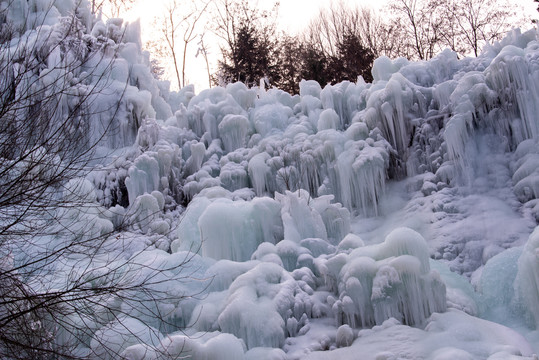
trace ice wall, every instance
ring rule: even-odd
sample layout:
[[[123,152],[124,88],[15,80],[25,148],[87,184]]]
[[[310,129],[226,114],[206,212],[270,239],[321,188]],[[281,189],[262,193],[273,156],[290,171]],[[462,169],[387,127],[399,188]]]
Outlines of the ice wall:
[[[187,250],[199,252],[203,255],[217,260],[224,259],[236,261],[248,261],[262,243],[276,244],[283,239],[298,244],[305,239],[319,239],[329,245],[338,243],[350,230],[350,213],[339,204],[331,204],[331,196],[311,199],[306,191],[298,191],[294,193],[278,194],[275,200],[267,197],[255,198],[249,201],[235,198],[234,194],[222,189],[216,198],[197,197],[182,218],[178,233],[179,238],[172,243],[172,251]],[[206,191],[202,195],[208,195],[213,193]]]
[[[524,204],[524,211],[530,214],[535,220],[539,219],[539,209],[538,205],[539,191],[539,183],[538,170],[539,160],[539,148],[536,139],[528,139],[520,143],[516,149],[513,155],[512,169],[513,173],[512,180],[513,186],[513,190],[518,200]]]
[[[114,205],[118,194],[126,194],[131,205],[139,195],[161,190],[169,207],[187,203],[204,188],[221,186],[231,191],[250,187],[257,196],[273,196],[275,192],[306,190],[314,197],[330,194],[349,210],[368,215],[376,215],[386,180],[429,171],[436,174],[439,182],[455,184],[463,167],[474,167],[465,151],[477,132],[492,132],[507,140],[508,149],[514,149],[523,140],[535,138],[537,131],[533,121],[536,67],[530,59],[535,50],[533,32],[521,34],[516,30],[501,42],[490,46],[480,58],[458,60],[452,51],[444,51],[429,62],[415,63],[400,59],[379,58],[373,66],[374,81],[371,85],[361,81],[322,86],[312,81],[303,81],[300,85],[300,95],[292,96],[276,89],[249,89],[239,83],[207,90],[195,96],[192,87],[186,87],[180,94],[171,95],[150,76],[147,55],[141,54],[138,23],[125,25],[117,19],[104,22],[92,18],[82,4],[74,19],[80,28],[79,33],[69,34],[76,45],[66,53],[59,37],[51,35],[60,30],[58,19],[68,20],[69,5],[57,5],[50,13],[16,2],[10,9],[8,19],[22,27],[21,16],[25,11],[44,23],[35,27],[17,43],[39,44],[34,48],[51,49],[40,73],[28,72],[28,83],[38,78],[43,87],[66,75],[73,79],[69,92],[90,93],[90,108],[78,117],[89,131],[90,142],[97,141],[110,149],[131,145],[136,139],[137,149],[114,167],[128,172],[113,181],[94,178],[102,203]],[[73,112],[72,102],[65,96],[57,101],[63,105],[59,114]],[[60,70],[60,62],[74,58],[75,69]],[[18,56],[25,56],[18,45],[9,51]],[[74,50],[85,48],[88,53],[78,56]]]
[[[231,84],[226,87],[206,90],[190,99],[187,106],[182,104],[174,116],[165,120],[166,130],[160,130],[147,121],[141,125],[137,141],[143,151],[132,160],[126,181],[130,204],[138,196],[151,191],[168,189],[178,203],[187,202],[205,188],[221,186],[230,191],[251,187],[256,196],[273,196],[275,192],[306,190],[311,196],[332,195],[349,210],[355,209],[366,214],[376,214],[376,205],[383,192],[391,147],[376,128],[369,129],[364,123],[350,124],[347,107],[354,108],[354,104],[348,104],[344,90],[366,85],[345,84],[337,87],[329,86],[314,97],[313,82],[302,82],[303,96],[292,96],[276,89],[265,91],[247,88],[242,84]],[[155,155],[166,152],[173,154],[172,159],[160,159]],[[159,177],[153,169],[158,165],[147,157],[155,159],[160,164]]]
[[[235,261],[247,261],[261,242],[275,243],[282,232],[282,227],[279,215],[279,206],[274,200],[267,198],[256,198],[249,202],[239,201],[232,201],[225,199],[219,199],[211,203],[199,217],[198,224],[201,240],[201,255],[217,259],[227,259]]]
[[[386,180],[430,172],[436,175],[435,183],[462,184],[476,165],[475,152],[476,137],[485,133],[497,136],[507,151],[514,151],[521,141],[535,138],[533,114],[536,68],[531,57],[535,50],[535,33],[515,30],[504,40],[491,46],[477,59],[468,58],[460,60],[448,49],[428,62],[416,63],[401,59],[379,58],[374,63],[375,80],[372,84],[347,82],[323,86],[312,81],[303,81],[300,85],[300,95],[291,96],[277,89],[249,89],[239,83],[207,90],[186,99],[174,116],[165,120],[169,134],[159,133],[153,142],[145,143],[149,152],[158,141],[161,149],[178,147],[182,150],[181,161],[174,165],[175,184],[168,184],[177,202],[186,203],[206,187],[221,186],[231,191],[250,187],[257,196],[273,196],[275,192],[306,190],[313,197],[330,194],[349,210],[368,215],[378,215],[378,203],[384,192]],[[131,187],[131,200],[143,193],[147,185]]]
[[[171,243],[171,252],[194,251],[216,263],[205,274],[216,282],[210,286],[210,295],[193,307],[189,324],[198,331],[234,334],[251,351],[274,347],[287,348],[287,339],[306,335],[317,318],[330,319],[340,334],[326,344],[343,347],[355,338],[357,329],[383,325],[390,318],[407,325],[423,326],[435,312],[444,312],[448,305],[473,314],[483,314],[480,301],[465,286],[452,286],[448,292],[439,274],[429,266],[429,249],[421,234],[406,228],[395,229],[382,244],[365,247],[361,239],[350,233],[350,216],[376,216],[388,181],[417,174],[409,191],[417,197],[406,210],[426,210],[434,229],[435,256],[449,263],[454,270],[478,277],[473,272],[506,247],[519,243],[517,238],[504,239],[502,233],[492,237],[492,245],[478,244],[472,217],[466,223],[465,212],[499,203],[469,196],[458,187],[465,184],[482,193],[502,188],[511,175],[515,194],[529,214],[536,216],[535,133],[533,121],[535,64],[531,59],[536,51],[536,34],[514,32],[505,40],[490,46],[478,59],[459,59],[448,49],[430,61],[416,63],[401,59],[378,58],[373,69],[375,81],[322,86],[312,81],[302,81],[299,95],[292,96],[277,89],[250,89],[239,83],[192,94],[188,88],[175,105],[176,113],[160,121],[146,120],[139,129],[135,151],[122,162],[126,189],[132,208],[153,202],[147,194],[162,192],[165,205],[159,208],[157,221],[178,204],[187,205]],[[449,232],[465,224],[470,225],[470,243]],[[493,269],[485,267],[485,297],[495,297],[500,294],[488,291]],[[523,269],[518,281],[531,282]],[[499,196],[517,206],[504,190]],[[488,154],[495,160],[485,162],[480,158]],[[488,172],[495,173],[495,179],[487,179]],[[446,273],[444,279],[455,280]]]
[[[170,107],[160,95],[160,91],[150,72],[148,59],[141,54],[139,23],[126,24],[120,19],[111,19],[105,22],[93,16],[86,1],[24,1],[16,0],[1,2],[3,35],[0,62],[5,71],[0,80],[0,89],[10,89],[19,101],[19,106],[8,106],[6,115],[16,121],[32,119],[34,128],[39,128],[41,133],[50,134],[61,131],[73,153],[80,147],[82,153],[97,146],[115,149],[132,145],[137,135],[138,128],[146,117],[168,117],[172,115]]]

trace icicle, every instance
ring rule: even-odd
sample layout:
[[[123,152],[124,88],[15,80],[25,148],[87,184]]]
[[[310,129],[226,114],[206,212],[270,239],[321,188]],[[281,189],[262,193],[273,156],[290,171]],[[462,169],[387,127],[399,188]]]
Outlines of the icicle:
[[[250,124],[248,120],[245,116],[239,115],[233,115],[227,114],[220,123],[218,127],[220,136],[223,142],[224,148],[226,152],[231,152],[239,148],[244,147],[246,143],[247,135],[250,130]]]
[[[248,168],[248,172],[254,189],[257,196],[263,196],[268,189],[267,183],[270,169],[266,162],[270,157],[270,155],[264,152],[256,155],[249,161]]]

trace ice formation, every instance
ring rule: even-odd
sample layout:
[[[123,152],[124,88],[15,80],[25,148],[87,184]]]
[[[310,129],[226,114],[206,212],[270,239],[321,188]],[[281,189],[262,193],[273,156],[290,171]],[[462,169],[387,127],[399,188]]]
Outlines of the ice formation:
[[[515,282],[516,298],[520,306],[524,308],[524,311],[530,322],[535,325],[535,328],[539,328],[539,309],[537,306],[539,299],[539,260],[538,262],[539,252],[538,231],[536,227],[526,244],[518,261],[518,271],[516,275]]]
[[[412,325],[422,324],[433,312],[443,312],[446,308],[445,286],[435,271],[431,273],[428,261],[428,249],[425,240],[416,232],[407,228],[398,228],[388,235],[384,243],[366,247],[359,247],[345,256],[340,255],[316,261],[318,270],[325,278],[329,288],[337,290],[338,300],[333,300],[332,308],[338,322],[348,324],[355,328],[377,325],[390,318],[394,318],[405,324]]]
[[[11,269],[44,249],[52,252],[69,239],[80,238],[87,245],[48,269],[45,281],[29,282],[37,288],[47,281],[59,289],[77,274],[94,286],[126,284],[122,297],[99,297],[81,313],[69,313],[57,335],[59,345],[79,341],[77,352],[97,358],[155,359],[189,357],[196,359],[282,359],[385,358],[475,359],[526,358],[539,351],[533,330],[539,325],[538,250],[536,223],[539,218],[538,76],[538,33],[513,31],[502,41],[488,46],[480,57],[460,59],[448,49],[426,63],[381,57],[374,62],[372,84],[359,81],[327,85],[302,80],[299,95],[292,96],[278,89],[248,88],[240,82],[195,93],[191,85],[174,94],[151,76],[147,54],[141,53],[138,24],[124,24],[119,18],[104,22],[92,15],[84,1],[75,8],[71,1],[55,2],[50,12],[19,0],[1,3],[2,12],[21,32],[0,55],[0,61],[29,58],[28,66],[10,69],[0,79],[3,90],[18,70],[25,73],[23,85],[34,82],[36,92],[63,78],[71,78],[67,93],[59,94],[53,124],[72,112],[79,96],[92,89],[88,112],[77,117],[84,131],[79,146],[98,142],[87,173],[64,183],[58,196],[71,206],[57,208],[53,215],[61,228],[34,241],[40,246],[4,249],[0,269]],[[59,38],[67,18],[76,21],[78,33]],[[61,64],[69,58],[80,65],[70,72]],[[87,248],[99,249],[91,259],[83,256]],[[147,282],[147,292],[133,291],[140,282]],[[29,54],[17,44],[31,44]],[[523,331],[527,339],[504,325]],[[22,119],[30,115],[22,111],[15,116]],[[24,172],[24,162],[13,171]],[[117,277],[106,276],[112,267]],[[84,333],[69,332],[83,326]]]

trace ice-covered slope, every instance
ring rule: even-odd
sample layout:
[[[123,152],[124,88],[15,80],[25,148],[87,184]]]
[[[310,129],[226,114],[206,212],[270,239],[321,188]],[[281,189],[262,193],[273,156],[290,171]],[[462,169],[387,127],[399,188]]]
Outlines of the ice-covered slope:
[[[78,225],[62,237],[41,239],[44,246],[58,246],[70,236],[108,236],[101,249],[92,259],[66,259],[46,278],[59,287],[71,276],[65,269],[79,269],[90,274],[118,265],[127,281],[153,279],[144,293],[134,289],[107,301],[106,312],[95,303],[82,317],[66,316],[65,326],[87,326],[85,335],[76,340],[79,353],[99,358],[153,359],[187,357],[198,359],[424,358],[429,359],[501,359],[531,357],[539,351],[536,328],[539,319],[536,221],[539,217],[538,136],[539,44],[536,31],[511,33],[501,42],[488,47],[480,57],[461,59],[447,50],[426,63],[384,58],[375,60],[372,85],[360,80],[325,86],[304,80],[296,97],[276,89],[252,88],[237,83],[196,93],[189,85],[169,98],[165,87],[150,76],[147,59],[139,51],[136,26],[123,27],[118,19],[104,23],[92,17],[83,3],[79,11],[80,31],[71,40],[84,43],[91,53],[104,54],[107,66],[86,64],[71,74],[59,70],[58,61],[69,57],[50,35],[70,11],[67,1],[44,14],[26,9],[23,0],[5,16],[20,22],[23,11],[45,17],[44,26],[25,29],[7,53],[16,55],[19,43],[41,41],[51,48],[38,73],[28,74],[40,87],[50,77],[73,76],[76,89],[100,85],[92,98],[88,126],[98,143],[98,155],[84,180],[75,178],[65,185],[65,202],[83,199],[87,207],[59,209],[60,224]],[[59,344],[75,341],[68,329],[57,333]],[[100,128],[105,118],[116,121],[112,133]],[[121,232],[108,233],[126,223]]]
[[[539,68],[534,58],[538,55],[535,31],[522,34],[516,31],[489,48],[478,59],[458,59],[448,50],[429,62],[377,59],[373,70],[375,82],[369,85],[359,80],[322,88],[319,84],[306,80],[300,86],[300,96],[292,96],[276,89],[248,89],[241,84],[207,90],[195,96],[190,87],[179,94],[184,101],[171,119],[148,120],[141,126],[136,144],[140,155],[128,162],[125,181],[131,204],[140,196],[156,191],[165,195],[165,208],[175,208],[176,204],[188,205],[175,234],[168,237],[171,251],[197,251],[209,264],[205,277],[213,279],[205,297],[190,312],[182,312],[190,330],[218,339],[224,332],[240,339],[246,358],[312,358],[312,352],[323,350],[321,358],[351,358],[357,353],[367,358],[505,358],[534,352],[526,340],[504,326],[476,319],[478,315],[518,327],[534,343],[533,319],[536,316],[532,250],[526,250],[518,262],[518,271],[507,272],[504,281],[492,282],[491,275],[508,266],[517,269],[517,259],[536,223],[536,79]],[[203,347],[190,349],[197,359],[215,351]],[[180,344],[192,341],[184,335],[172,335],[167,341]],[[490,309],[495,307],[506,315],[497,318]],[[349,351],[327,351],[353,344]],[[130,347],[127,351],[134,356],[141,353]],[[462,331],[470,336],[451,335]]]

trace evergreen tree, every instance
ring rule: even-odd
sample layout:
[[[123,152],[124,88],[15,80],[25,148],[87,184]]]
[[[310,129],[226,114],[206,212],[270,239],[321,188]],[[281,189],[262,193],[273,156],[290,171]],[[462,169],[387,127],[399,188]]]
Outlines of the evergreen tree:
[[[278,42],[275,35],[276,25],[275,21],[278,7],[278,2],[271,11],[263,11],[251,6],[247,0],[222,0],[217,3],[216,12],[214,18],[215,34],[225,41],[226,45],[221,49],[222,58],[218,63],[218,69],[213,80],[219,85],[224,85],[229,82],[240,81],[249,86],[256,86],[263,77],[272,85],[278,83],[280,76],[278,61]]]
[[[366,82],[371,82],[373,79],[371,73],[372,66],[374,59],[374,53],[369,49],[364,47],[360,39],[357,35],[349,33],[344,35],[342,40],[337,45],[337,56],[332,58],[331,65],[328,70],[332,73],[332,82],[340,82],[344,80],[356,81],[358,76],[362,76]]]
[[[267,78],[271,84],[279,80],[279,70],[274,58],[273,42],[262,34],[251,24],[245,23],[238,28],[236,35],[236,41],[233,48],[223,52],[224,58],[219,64],[219,68],[220,76],[224,78],[227,82],[240,81],[249,86],[254,86],[258,85],[260,79]]]
[[[280,50],[278,54],[279,58],[278,59],[280,79],[276,86],[281,89],[291,94],[295,94],[299,93],[299,83],[302,78],[301,73],[302,69],[302,65],[299,60],[302,58],[303,48],[303,44],[297,40],[297,38],[284,34],[282,36],[279,42],[278,46]]]
[[[332,77],[328,73],[328,60],[324,54],[318,51],[313,47],[307,44],[306,47],[302,53],[301,62],[301,75],[302,79],[309,80],[315,80],[323,86],[332,81]]]

